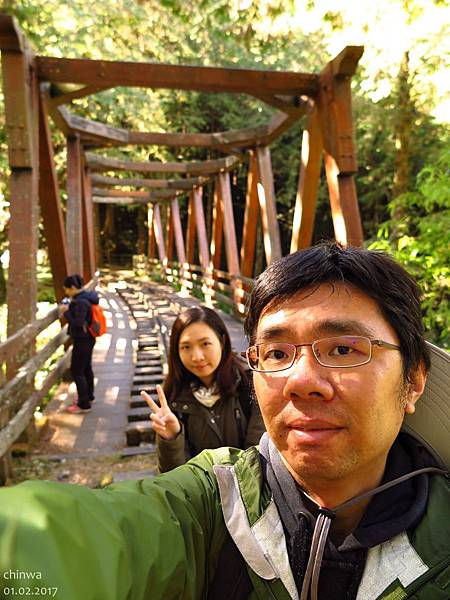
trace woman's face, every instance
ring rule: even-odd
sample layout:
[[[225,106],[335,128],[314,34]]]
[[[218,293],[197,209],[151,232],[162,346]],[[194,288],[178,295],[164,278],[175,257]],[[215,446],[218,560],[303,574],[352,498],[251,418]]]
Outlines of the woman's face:
[[[216,370],[221,360],[222,354],[222,342],[217,334],[208,324],[198,321],[186,327],[180,336],[178,346],[180,359],[185,368],[198,377],[205,386],[210,386],[214,380]]]

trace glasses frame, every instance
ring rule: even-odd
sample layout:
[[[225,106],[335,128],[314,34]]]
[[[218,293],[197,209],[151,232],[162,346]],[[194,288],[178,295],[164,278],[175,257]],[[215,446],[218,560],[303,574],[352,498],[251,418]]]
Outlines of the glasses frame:
[[[292,368],[298,357],[298,349],[302,347],[311,347],[313,356],[320,365],[327,368],[353,368],[365,365],[371,361],[373,354],[372,350],[374,346],[381,347],[390,350],[401,350],[400,346],[390,343],[380,339],[371,339],[365,336],[355,336],[350,335],[346,336],[330,336],[330,338],[322,338],[311,343],[298,344],[294,344],[286,342],[274,342],[277,343],[283,343],[295,348],[295,351],[290,365],[282,368],[283,369],[273,369],[269,370],[261,369],[256,369],[250,364],[249,353],[252,349],[257,348],[264,344],[255,344],[247,348],[246,352],[241,352],[240,355],[246,359],[249,367],[253,372],[268,373],[280,372]],[[327,339],[333,338],[335,337],[349,337],[367,340],[370,344],[370,353],[368,358],[363,362],[356,365],[328,365],[321,362],[315,351],[315,345]]]

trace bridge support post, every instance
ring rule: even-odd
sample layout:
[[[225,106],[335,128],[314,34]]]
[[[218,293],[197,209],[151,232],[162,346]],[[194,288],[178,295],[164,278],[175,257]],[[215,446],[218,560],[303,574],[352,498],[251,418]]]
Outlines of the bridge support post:
[[[324,148],[325,165],[335,236],[336,240],[345,245],[361,246],[363,242],[363,234],[353,175],[357,172],[356,152],[353,134],[351,102],[351,78],[355,71],[358,62],[363,52],[363,48],[354,46],[345,48],[337,57],[330,62],[320,75],[320,89],[318,104]]]
[[[53,148],[48,120],[48,115],[45,98],[45,91],[41,89],[39,107],[39,193],[40,205],[52,274],[56,300],[60,301],[63,297],[62,282],[69,273],[69,268],[67,243],[59,189],[56,173]]]
[[[165,280],[166,278],[166,273],[165,269],[167,262],[162,226],[162,222],[161,217],[160,208],[159,204],[154,204],[153,209],[153,223],[154,235],[158,252],[159,261],[160,261],[162,269],[162,275]]]
[[[292,229],[290,252],[294,252],[300,249],[309,247],[312,243],[318,190],[320,178],[323,145],[318,112],[316,106],[311,102],[309,108],[306,127],[303,133],[301,152],[301,161],[297,194]]]
[[[177,198],[174,198],[171,202],[171,216],[173,224],[175,243],[178,261],[181,266],[179,276],[180,281],[183,282],[184,278],[184,271],[186,267],[186,256],[183,235],[180,216],[179,207]]]
[[[82,212],[83,216],[82,221],[83,275],[86,282],[94,277],[96,269],[95,243],[94,224],[91,180],[89,170],[84,164],[84,159],[81,172],[82,182]]]
[[[81,166],[81,151],[80,136],[78,134],[67,137],[67,196],[66,219],[66,226],[68,245],[70,269],[71,273],[83,274],[83,220]]]
[[[231,192],[230,179],[229,173],[221,172],[218,176],[219,190],[218,199],[220,202],[223,215],[223,230],[225,242],[225,248],[228,271],[231,276],[231,287],[233,292],[234,308],[237,313],[242,314],[239,309],[240,301],[240,292],[241,286],[236,277],[240,275],[239,259],[236,234]]]
[[[9,183],[10,197],[9,250],[10,257],[9,262],[7,293],[8,315],[7,336],[11,335],[27,324],[35,319],[37,296],[37,267],[39,204],[38,170],[39,166],[38,111],[38,83],[34,56],[15,21],[11,18],[8,23],[4,23],[0,45],[2,52],[2,68],[6,126],[8,142],[8,156],[11,173]],[[31,345],[7,364],[7,379],[11,379],[22,364],[35,353],[34,345]],[[0,480],[5,480],[10,473],[10,459],[8,454],[0,458]],[[11,414],[0,406],[0,428],[8,422]],[[21,393],[15,400],[14,407],[19,407],[24,398]],[[30,390],[27,388],[22,391],[27,395]]]
[[[242,275],[248,278],[252,278],[254,273],[254,260],[256,245],[258,222],[258,193],[257,189],[258,177],[258,168],[255,150],[249,150],[249,161],[246,198],[241,250],[240,256],[241,260],[241,271]]]
[[[223,208],[220,196],[220,185],[218,177],[216,177],[214,183],[214,195],[212,209],[212,227],[210,247],[210,253],[211,257],[210,264],[212,287],[218,279],[218,275],[213,272],[221,269],[222,244],[223,234]],[[212,294],[215,295],[215,287]]]
[[[277,218],[276,203],[273,177],[269,146],[256,147],[256,153],[258,168],[258,183],[257,185],[258,197],[261,213],[261,218],[263,233],[263,238],[266,257],[266,261],[268,265],[282,257],[281,248],[280,236]]]

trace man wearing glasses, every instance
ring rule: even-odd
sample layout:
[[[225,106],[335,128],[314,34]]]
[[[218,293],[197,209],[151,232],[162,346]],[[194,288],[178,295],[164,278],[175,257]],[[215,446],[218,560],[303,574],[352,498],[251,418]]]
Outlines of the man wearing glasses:
[[[449,452],[448,355],[431,348],[433,366],[422,398],[430,366],[430,349],[424,340],[417,285],[403,269],[385,254],[328,243],[289,255],[269,267],[258,279],[251,296],[245,327],[250,344],[245,354],[253,376],[254,390],[267,429],[258,448],[206,451],[185,465],[152,481],[129,482],[98,491],[43,483],[0,493],[0,524],[9,540],[15,568],[45,571],[45,583],[64,591],[60,598],[157,599],[243,599],[358,600],[387,599],[442,600],[450,598],[449,553],[450,525],[448,475]],[[14,530],[5,525],[5,515],[16,516],[18,508],[27,509],[27,519],[16,517]],[[82,543],[86,555],[72,553],[71,546]],[[5,509],[6,502],[15,502],[16,509]]]

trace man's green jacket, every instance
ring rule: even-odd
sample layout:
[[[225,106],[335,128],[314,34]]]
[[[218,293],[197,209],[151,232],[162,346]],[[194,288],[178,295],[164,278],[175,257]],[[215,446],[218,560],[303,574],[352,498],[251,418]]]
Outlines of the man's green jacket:
[[[289,565],[282,524],[269,490],[263,483],[258,452],[255,447],[245,451],[224,448],[204,452],[189,463],[154,479],[120,483],[101,490],[47,482],[29,482],[0,490],[0,590],[3,598],[35,596],[65,600],[144,600],[199,599],[206,598],[216,570],[221,568],[220,551],[229,531],[246,562],[254,589],[250,598],[286,600],[299,597]],[[450,585],[449,549],[450,525],[448,517],[449,488],[444,476],[432,476],[426,514],[414,531],[402,534],[377,547],[370,549],[358,594],[358,600],[384,599],[448,600]]]

